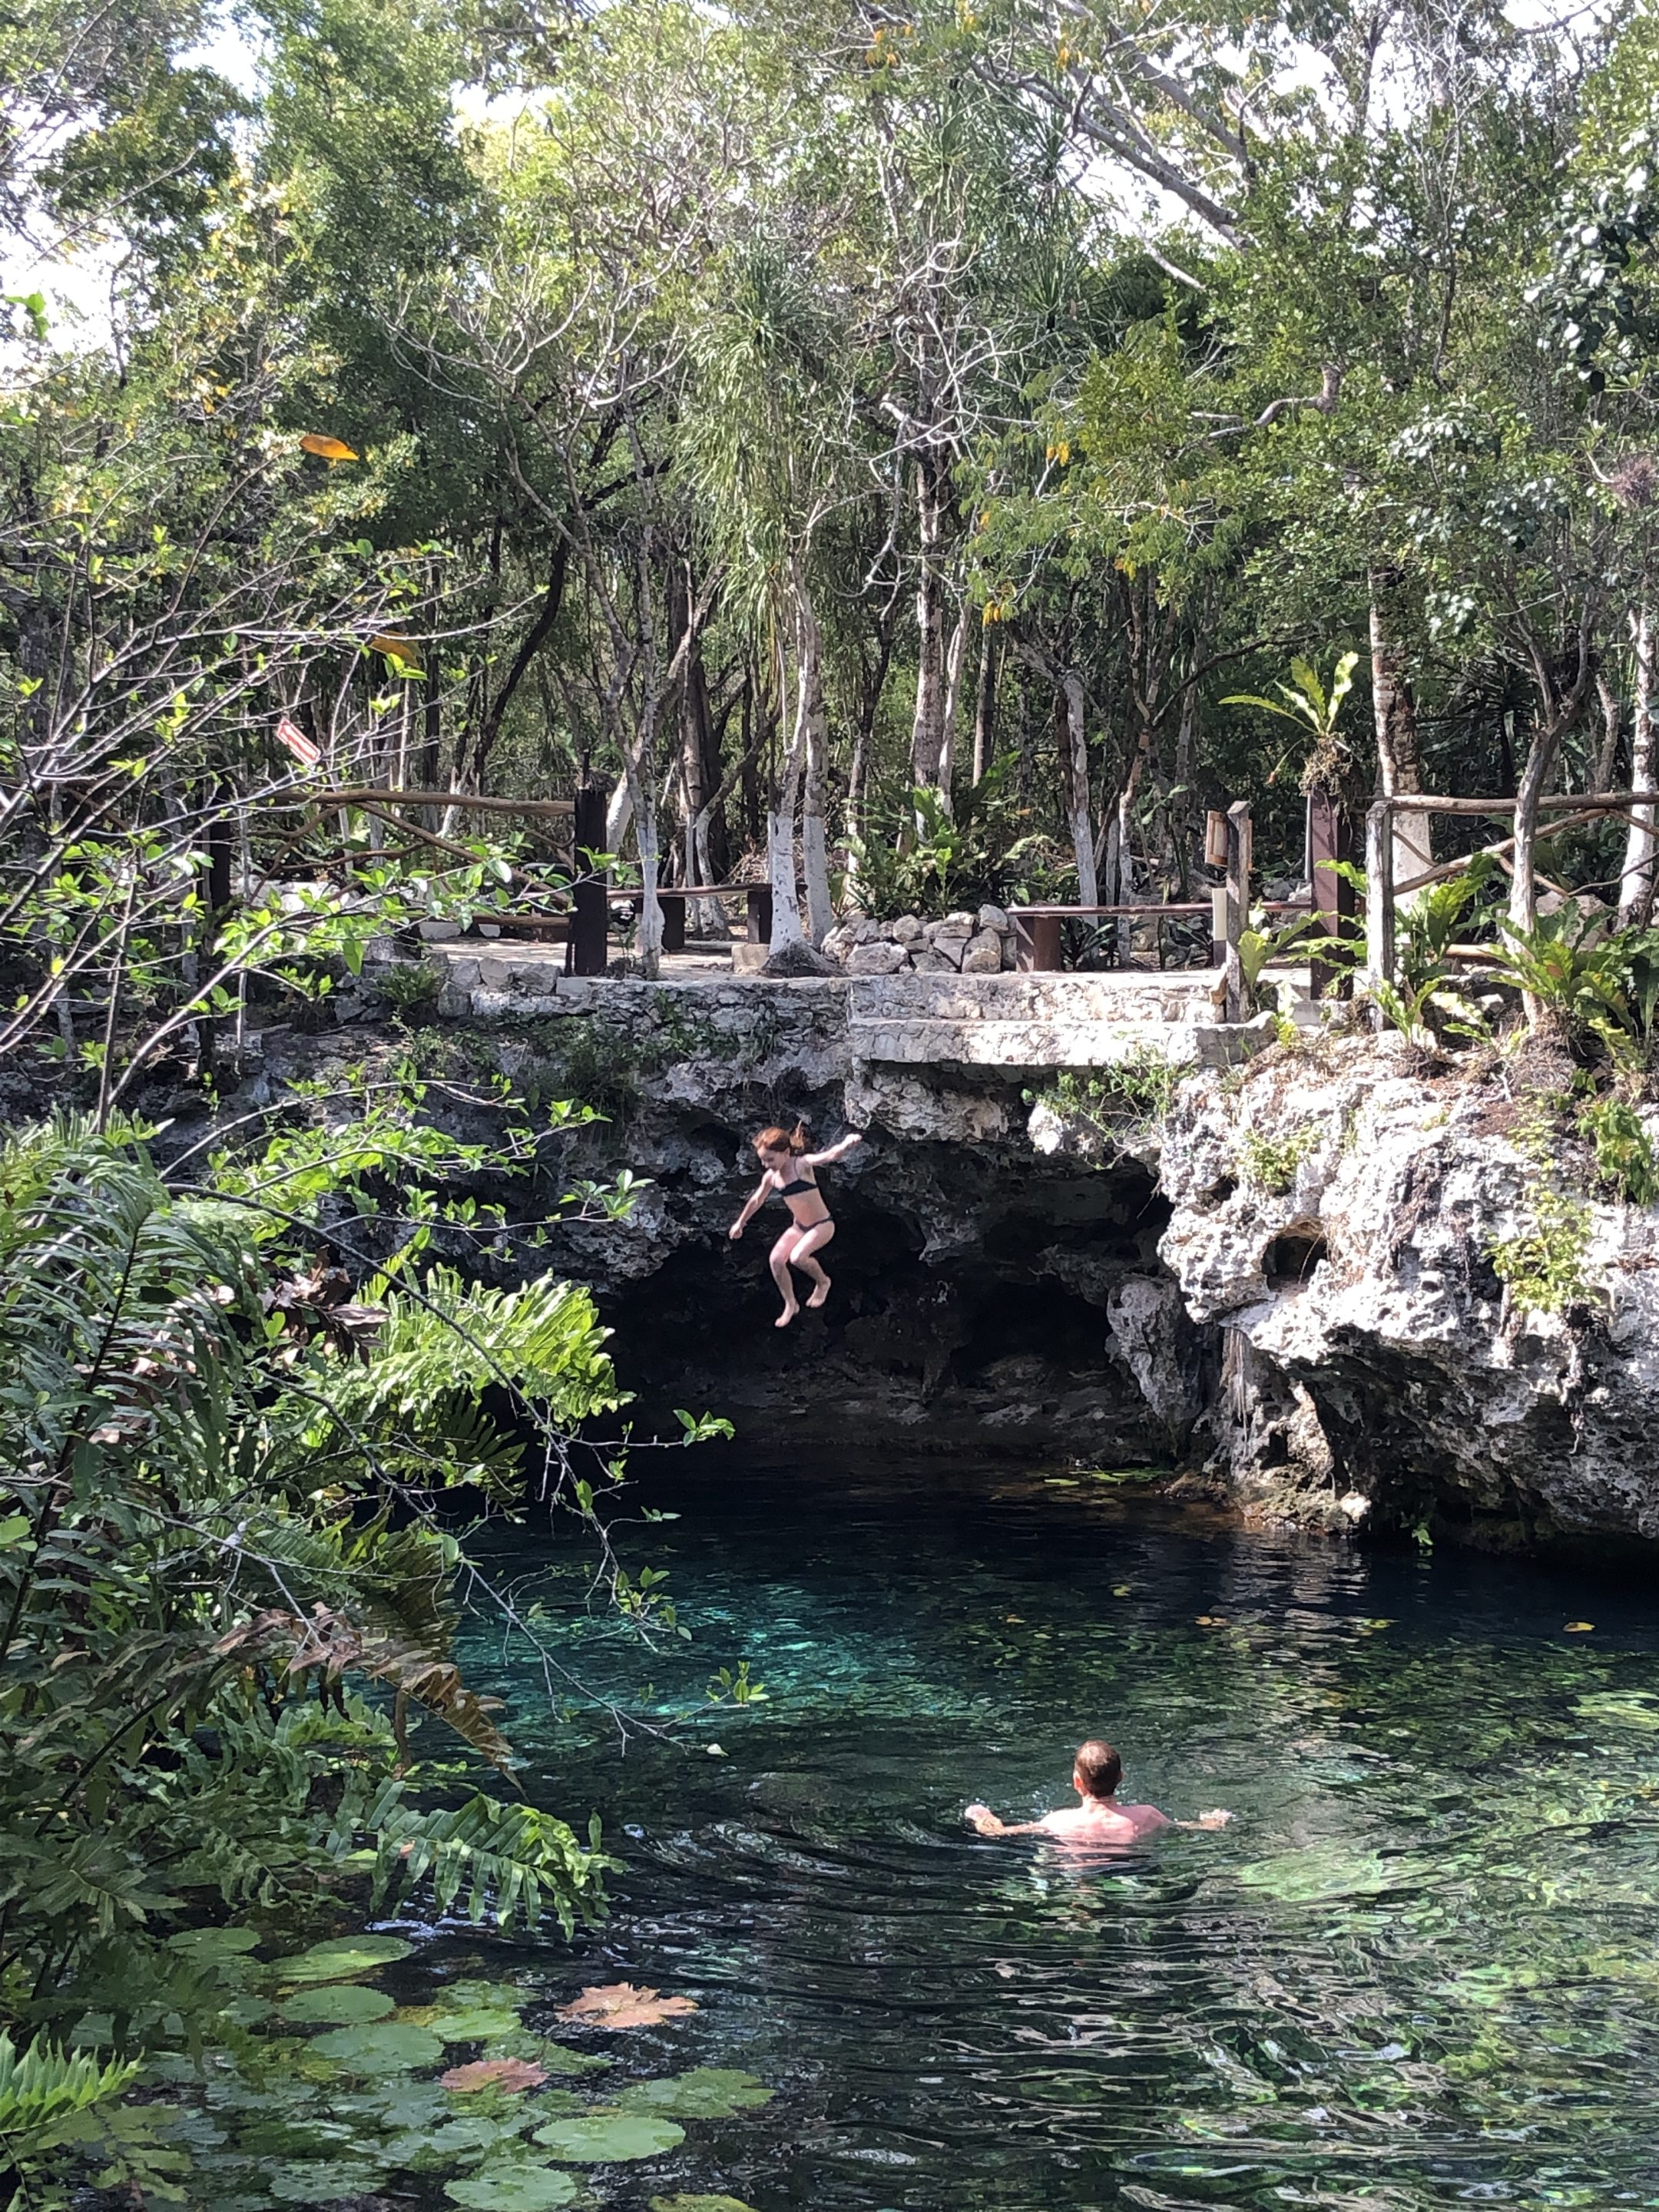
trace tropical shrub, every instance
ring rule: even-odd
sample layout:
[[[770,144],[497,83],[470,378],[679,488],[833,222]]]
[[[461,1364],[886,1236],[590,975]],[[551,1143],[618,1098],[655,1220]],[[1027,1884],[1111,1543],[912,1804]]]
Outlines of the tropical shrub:
[[[458,1573],[488,1595],[436,1509],[461,1484],[513,1513],[527,1479],[582,1508],[593,1496],[567,1441],[574,1425],[623,1403],[588,1294],[547,1277],[510,1292],[469,1289],[452,1268],[402,1263],[354,1295],[340,1271],[283,1258],[281,1223],[299,1218],[323,1171],[315,1153],[291,1148],[271,1178],[299,1212],[235,1189],[170,1190],[137,1139],[66,1121],[12,1137],[0,1156],[0,2004],[31,2035],[96,2007],[113,2018],[117,2043],[141,2042],[167,2014],[191,2013],[200,1963],[161,1939],[179,1916],[366,1874],[381,1905],[424,1891],[440,1905],[504,1922],[550,1911],[567,1927],[599,1909],[604,1856],[555,1817],[514,1802],[511,1747],[451,1659]],[[454,1747],[446,1765],[410,1754],[410,1730],[424,1714]],[[504,1625],[530,1634],[503,1599]]]
[[[1598,936],[1595,924],[1569,902],[1525,932],[1504,926],[1504,960],[1498,973],[1560,1028],[1573,1048],[1626,1062],[1645,1059],[1651,1048],[1656,1011],[1659,1009],[1659,928],[1630,928]]]

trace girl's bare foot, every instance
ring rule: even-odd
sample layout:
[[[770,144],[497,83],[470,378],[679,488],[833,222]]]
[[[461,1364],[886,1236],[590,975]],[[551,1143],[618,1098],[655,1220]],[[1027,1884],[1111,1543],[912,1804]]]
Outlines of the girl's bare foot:
[[[776,1328],[787,1328],[796,1316],[799,1311],[799,1304],[790,1304],[783,1311],[774,1324]]]
[[[831,1288],[831,1279],[825,1276],[810,1295],[806,1302],[809,1310],[822,1308],[826,1302]]]

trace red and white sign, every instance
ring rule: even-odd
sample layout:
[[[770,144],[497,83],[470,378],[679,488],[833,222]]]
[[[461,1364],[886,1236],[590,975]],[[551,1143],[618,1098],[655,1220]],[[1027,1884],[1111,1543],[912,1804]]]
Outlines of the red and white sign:
[[[319,748],[291,718],[285,714],[277,722],[276,733],[279,740],[302,765],[309,768],[319,764],[321,756]]]

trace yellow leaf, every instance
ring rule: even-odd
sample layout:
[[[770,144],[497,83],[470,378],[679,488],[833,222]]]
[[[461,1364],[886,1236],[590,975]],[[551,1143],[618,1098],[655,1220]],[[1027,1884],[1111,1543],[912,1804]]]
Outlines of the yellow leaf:
[[[338,461],[355,461],[361,457],[342,441],[331,435],[321,434],[305,434],[299,441],[302,450],[332,463]]]
[[[391,633],[377,633],[368,641],[369,648],[418,672],[424,668],[416,641]]]
[[[1578,1634],[1593,1632],[1594,1624],[1588,1621],[1580,1620],[1566,1623],[1565,1633]]]

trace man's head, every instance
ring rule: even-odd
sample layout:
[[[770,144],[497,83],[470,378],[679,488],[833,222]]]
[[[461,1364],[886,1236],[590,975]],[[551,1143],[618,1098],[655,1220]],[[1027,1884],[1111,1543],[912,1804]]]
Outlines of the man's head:
[[[1122,1764],[1119,1754],[1110,1744],[1101,1739],[1090,1739],[1082,1744],[1076,1753],[1073,1779],[1074,1787],[1084,1798],[1108,1799],[1115,1794],[1121,1779]]]

